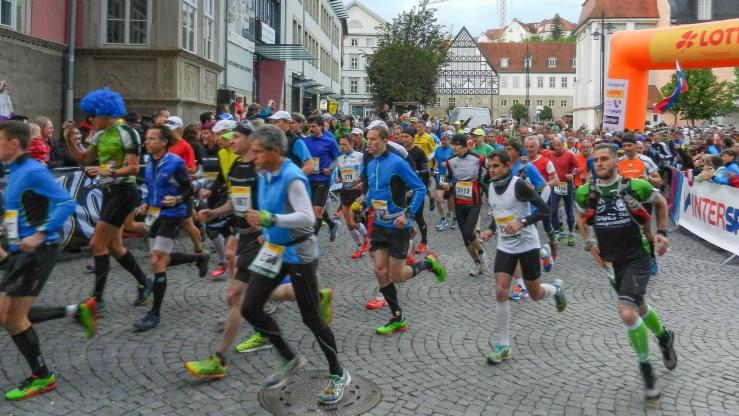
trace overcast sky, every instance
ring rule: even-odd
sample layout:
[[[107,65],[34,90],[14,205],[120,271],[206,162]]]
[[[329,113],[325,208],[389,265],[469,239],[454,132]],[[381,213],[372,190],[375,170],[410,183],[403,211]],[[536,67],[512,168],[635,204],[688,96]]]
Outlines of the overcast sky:
[[[479,35],[482,31],[497,27],[497,0],[435,0],[440,2],[431,6],[437,9],[437,18],[446,30],[455,34],[465,25],[473,36]],[[553,17],[555,13],[572,22],[576,23],[580,13],[581,6],[584,0],[509,0],[507,16],[508,23],[515,17],[524,22],[533,22]],[[389,22],[403,10],[408,10],[420,2],[417,0],[358,0]]]

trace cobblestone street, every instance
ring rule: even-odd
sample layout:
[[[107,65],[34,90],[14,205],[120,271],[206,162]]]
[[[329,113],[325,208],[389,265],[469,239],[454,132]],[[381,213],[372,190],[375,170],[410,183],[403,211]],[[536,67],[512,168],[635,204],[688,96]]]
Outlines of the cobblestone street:
[[[439,284],[428,272],[399,287],[400,300],[411,325],[408,332],[388,337],[377,336],[373,329],[388,320],[388,310],[369,311],[364,307],[376,286],[368,256],[359,261],[349,260],[350,240],[344,228],[337,241],[329,244],[326,233],[321,233],[322,253],[320,271],[323,285],[334,288],[335,318],[333,324],[343,363],[352,372],[380,384],[384,398],[371,415],[582,414],[739,414],[739,325],[736,320],[739,270],[737,261],[721,268],[725,254],[680,230],[671,235],[673,248],[660,262],[661,272],[650,284],[650,298],[667,326],[675,330],[679,365],[672,373],[663,368],[654,338],[650,350],[664,390],[659,402],[645,404],[636,360],[616,311],[616,298],[605,277],[578,242],[576,247],[562,247],[554,272],[545,275],[543,281],[564,278],[569,304],[563,315],[556,312],[552,302],[514,301],[511,328],[513,359],[496,366],[487,365],[485,356],[497,339],[491,276],[468,278],[469,259],[457,231],[430,232],[430,247],[441,254],[449,273],[446,284]],[[248,354],[231,353],[226,378],[206,383],[195,379],[183,369],[183,362],[210,356],[219,341],[218,323],[225,318],[225,283],[198,278],[194,268],[184,266],[170,270],[161,326],[145,334],[134,333],[131,325],[146,309],[131,306],[134,296],[134,280],[115,263],[109,283],[107,306],[98,334],[91,342],[85,341],[81,329],[68,319],[36,325],[46,359],[60,381],[56,391],[21,403],[0,402],[0,413],[17,415],[218,414],[266,414],[256,399],[261,383],[277,358],[272,348]],[[84,272],[87,257],[80,257],[58,264],[38,303],[54,305],[80,301],[92,287],[93,275]],[[275,316],[290,342],[310,359],[309,369],[326,369],[325,362],[312,334],[302,326],[295,304],[282,304]],[[10,389],[27,376],[27,366],[7,335],[0,337],[1,388]],[[135,247],[134,253],[147,264],[144,252]],[[492,261],[495,246],[492,242],[487,244]],[[250,333],[245,325],[240,335]]]

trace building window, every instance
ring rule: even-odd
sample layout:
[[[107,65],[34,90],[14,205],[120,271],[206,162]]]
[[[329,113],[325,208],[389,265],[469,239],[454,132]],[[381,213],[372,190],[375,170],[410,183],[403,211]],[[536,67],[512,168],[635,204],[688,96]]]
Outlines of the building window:
[[[534,60],[530,57],[524,59],[524,67],[526,68],[530,68],[532,65],[532,60]]]
[[[298,44],[302,45],[302,38],[303,31],[302,26],[297,20],[293,20],[293,26],[292,43],[297,45]]]
[[[356,38],[351,38],[351,46],[355,47],[358,46],[358,39]]]
[[[696,5],[696,14],[697,20],[703,21],[712,19],[712,0],[697,0]]]
[[[371,85],[368,77],[364,79],[365,83],[365,94],[371,94]]]
[[[203,13],[204,17],[203,24],[203,57],[209,60],[213,60],[213,47],[214,25],[214,5],[213,0],[203,0]]]
[[[147,0],[108,0],[103,3],[103,10],[105,26],[103,33],[105,33],[104,43],[115,44],[129,44],[142,45],[148,43],[148,21],[150,2]],[[7,0],[1,0],[4,9]],[[15,2],[11,1],[11,5]]]
[[[351,57],[350,60],[350,68],[354,70],[358,69],[358,57]]]
[[[509,58],[501,58],[500,61],[500,67],[503,68],[507,68],[509,65]]]
[[[9,27],[14,29],[16,25],[15,13],[16,7],[16,0],[0,0],[0,25]]]
[[[543,106],[543,100],[539,99],[537,100],[536,101],[536,105],[539,106]]]
[[[504,76],[503,76],[500,78],[501,88],[508,88],[508,78]]]
[[[524,101],[524,105],[527,107],[531,106],[530,105],[530,101],[529,99],[525,99]]]
[[[440,97],[436,97],[434,103],[434,107],[441,107],[441,99]]]
[[[540,76],[538,77],[537,78],[537,88],[543,88],[544,86],[544,77]]]
[[[369,36],[366,40],[366,46],[369,47],[374,47],[374,38],[370,37]]]
[[[551,108],[555,106],[555,100],[548,100],[548,106]]]
[[[576,58],[572,58],[571,62],[571,66],[574,68],[576,68],[577,60]]]
[[[548,59],[548,65],[547,63],[548,68],[555,68],[556,66],[556,58],[552,57],[551,57],[549,58]]]
[[[448,107],[451,108],[456,107],[456,98],[454,97],[449,97],[448,100]]]
[[[561,80],[561,88],[567,88],[568,86],[568,78],[566,77],[562,77]]]
[[[555,88],[556,86],[556,78],[554,77],[550,77],[549,80],[549,88]]]
[[[519,100],[517,99],[513,99],[512,102],[513,106],[514,105],[519,103]]]
[[[519,88],[520,86],[520,81],[518,76],[514,76],[513,79],[513,88]]]
[[[354,78],[350,79],[350,93],[353,94],[357,94],[358,92],[358,79]]]
[[[465,98],[464,103],[464,107],[470,107],[471,105],[471,99],[469,98]]]
[[[182,48],[194,53],[196,52],[195,36],[196,28],[196,18],[197,10],[194,4],[193,4],[195,0],[183,0],[182,9]]]
[[[501,99],[501,106],[503,107],[507,107],[507,99]]]
[[[562,108],[563,108],[567,107],[567,100],[561,100],[560,104]]]
[[[214,0],[203,0],[203,14],[207,16],[212,17],[214,16]]]

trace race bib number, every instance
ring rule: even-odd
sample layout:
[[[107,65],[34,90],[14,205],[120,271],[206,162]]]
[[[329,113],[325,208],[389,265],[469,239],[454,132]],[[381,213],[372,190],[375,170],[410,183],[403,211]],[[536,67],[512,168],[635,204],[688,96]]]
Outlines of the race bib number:
[[[356,169],[352,168],[347,168],[345,169],[340,169],[341,178],[342,182],[348,183],[352,183],[356,181]]]
[[[242,216],[250,209],[252,209],[251,188],[249,187],[231,187],[230,197],[236,214]]]
[[[265,242],[255,259],[249,267],[250,271],[260,274],[269,278],[275,278],[280,272],[282,266],[285,247],[266,242]]]
[[[146,229],[150,231],[151,228],[157,220],[159,218],[161,210],[159,207],[152,207],[150,206],[147,211],[144,224]]]
[[[388,206],[387,201],[381,200],[374,200],[373,198],[372,203],[372,207],[374,208],[375,214],[376,215],[380,217],[387,215],[388,211]]]
[[[457,198],[466,199],[472,199],[473,193],[473,182],[468,182],[460,181],[456,183],[455,190],[455,194]]]
[[[568,193],[568,183],[566,182],[560,182],[559,184],[554,187],[554,192],[558,194],[559,195],[567,195]]]
[[[510,234],[506,233],[505,229],[508,224],[512,224],[515,220],[515,218],[512,214],[508,216],[495,218],[498,231],[502,239],[509,241],[520,239],[522,234],[520,230],[514,234]]]
[[[204,172],[204,176],[207,180],[211,181],[215,181],[216,180],[218,176],[218,172]]]
[[[7,210],[4,214],[4,226],[10,243],[15,243],[19,241],[18,218],[18,210]]]
[[[313,162],[313,174],[319,174],[320,172],[320,158],[316,157],[314,157],[312,158]]]

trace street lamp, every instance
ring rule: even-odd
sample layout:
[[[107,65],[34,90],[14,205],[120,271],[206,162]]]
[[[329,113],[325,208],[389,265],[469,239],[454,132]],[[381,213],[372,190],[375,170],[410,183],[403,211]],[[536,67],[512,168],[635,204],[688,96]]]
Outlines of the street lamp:
[[[605,73],[605,44],[607,35],[613,34],[614,25],[609,22],[605,23],[605,14],[603,10],[601,13],[601,19],[600,26],[596,28],[592,35],[595,41],[600,40],[600,72],[601,76],[600,83],[600,110],[601,128],[604,109],[604,95]]]

